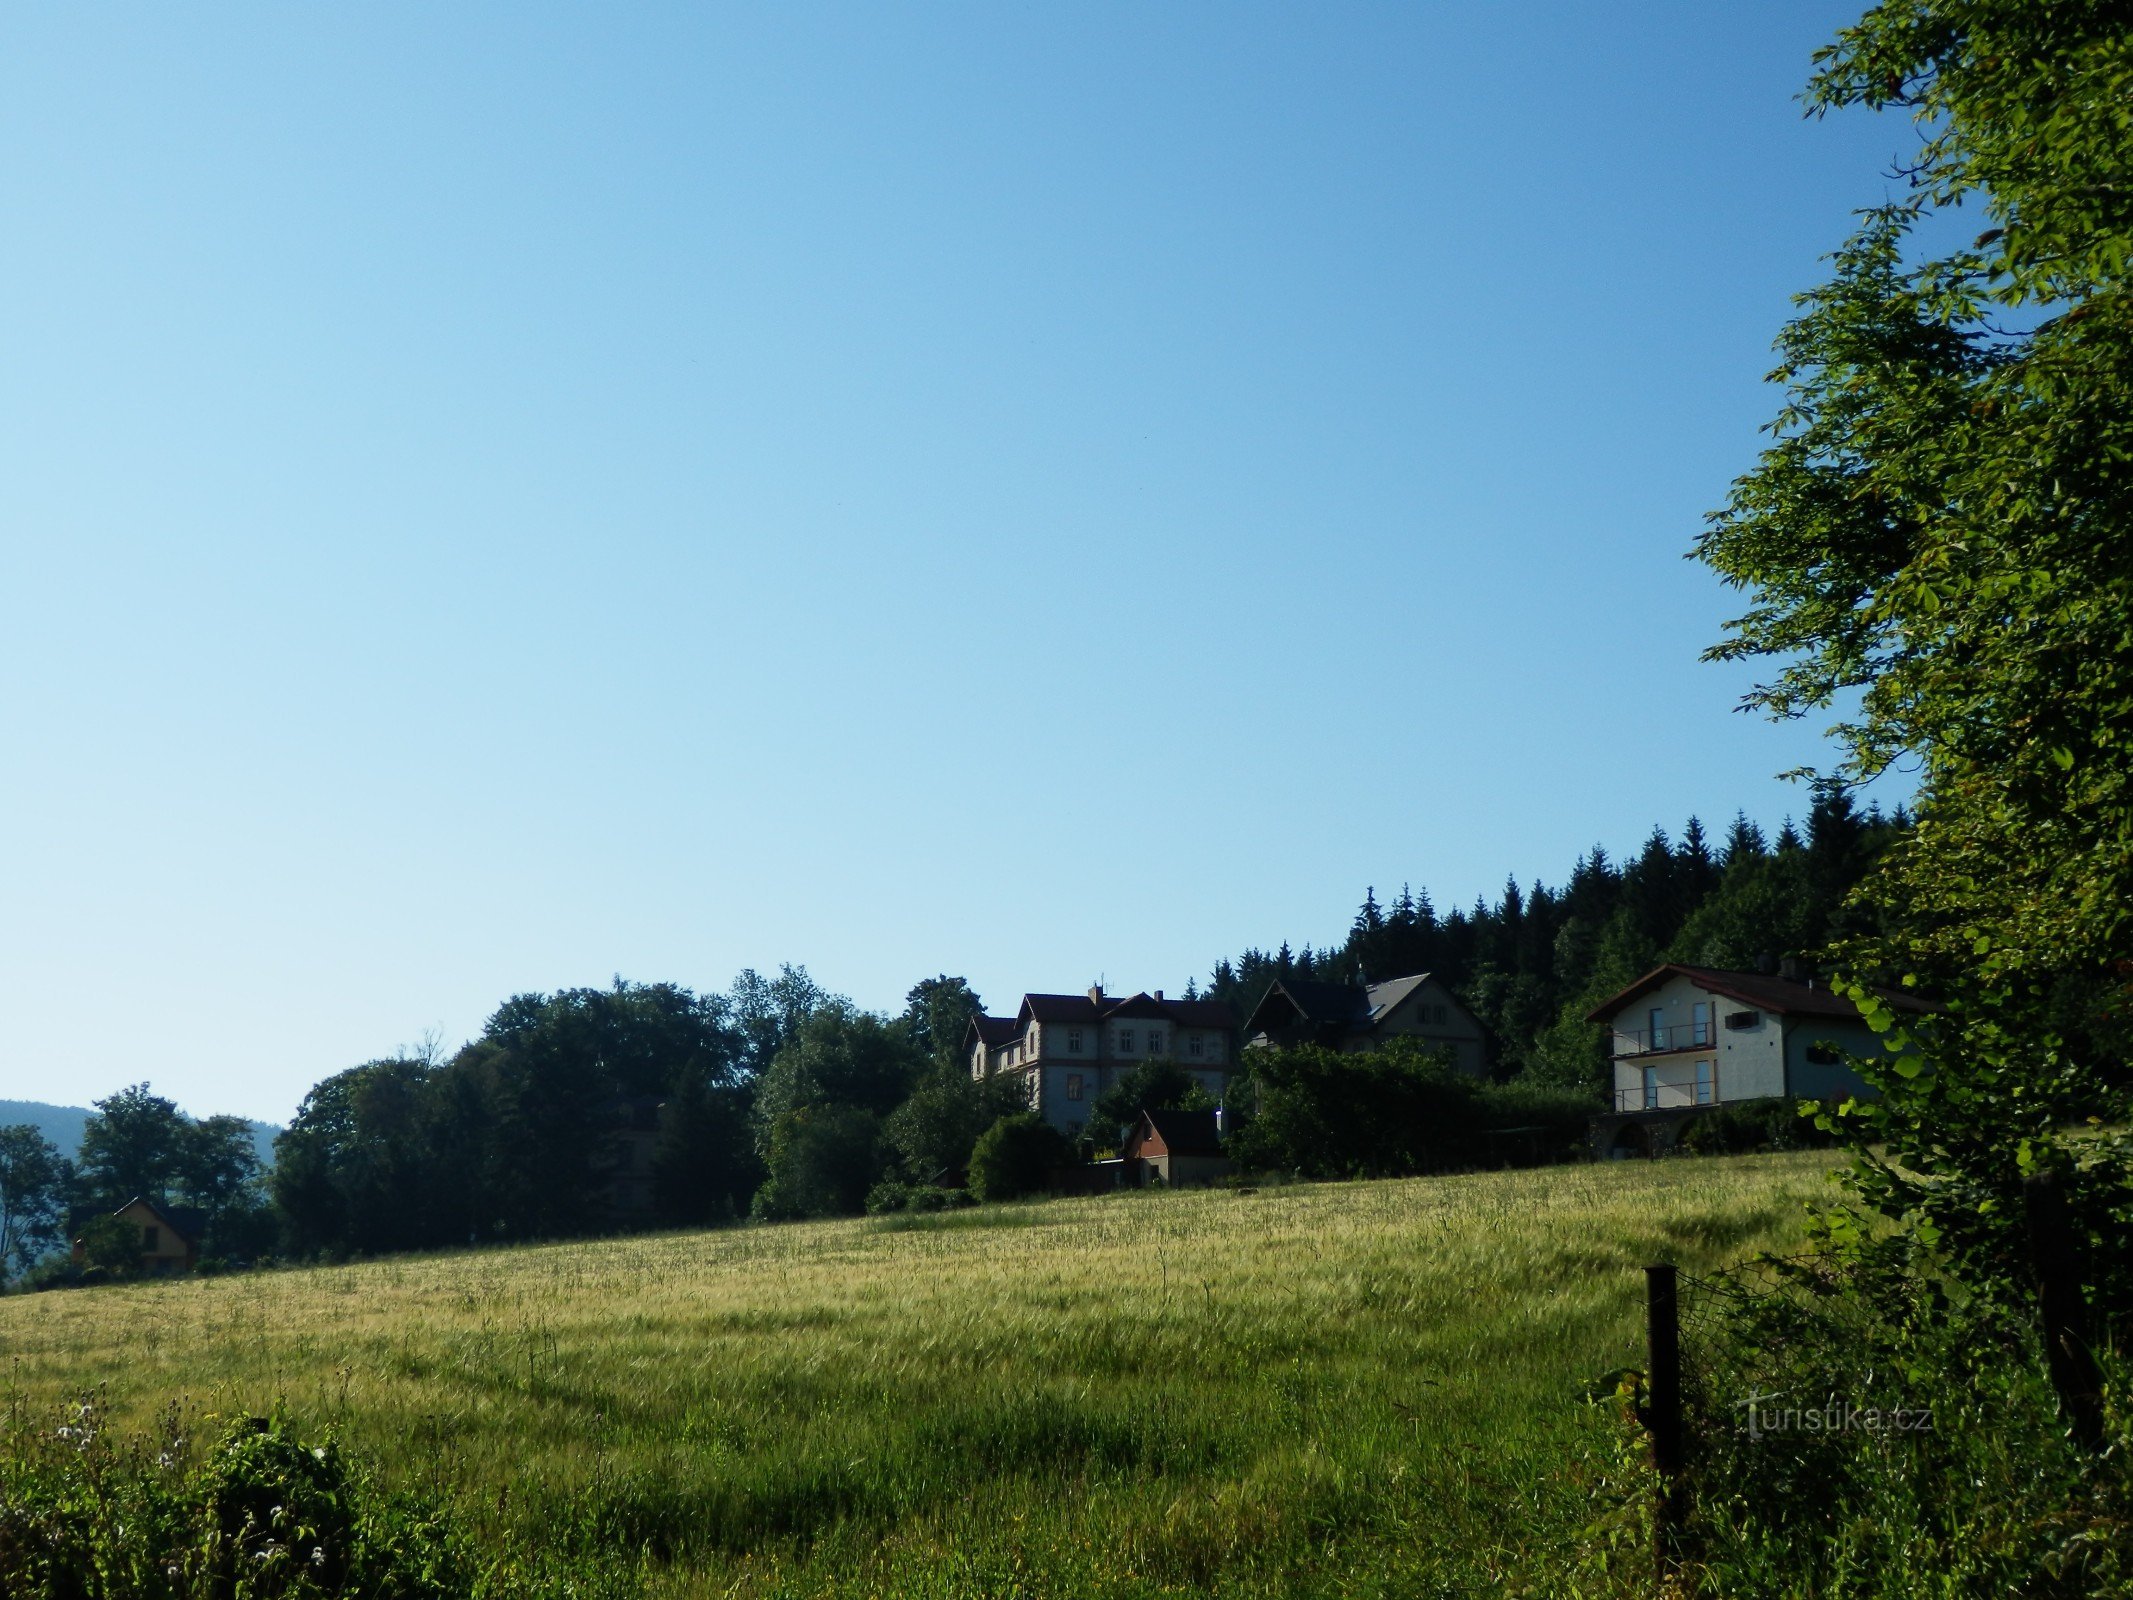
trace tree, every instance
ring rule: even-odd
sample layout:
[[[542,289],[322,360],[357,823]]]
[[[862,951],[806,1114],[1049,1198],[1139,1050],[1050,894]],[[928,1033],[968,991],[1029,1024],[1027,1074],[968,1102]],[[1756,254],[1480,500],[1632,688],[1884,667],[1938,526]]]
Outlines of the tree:
[[[901,1023],[912,1045],[935,1062],[961,1066],[966,1034],[972,1019],[982,1013],[982,1001],[965,979],[944,974],[915,985],[908,993]]]
[[[853,1104],[832,1102],[801,1105],[779,1115],[769,1129],[765,1159],[768,1176],[754,1198],[753,1214],[766,1221],[857,1214],[883,1171],[880,1116]]]
[[[147,1084],[141,1082],[94,1103],[96,1114],[88,1119],[81,1142],[78,1175],[84,1204],[113,1209],[138,1196],[164,1202],[182,1179],[189,1141],[188,1120],[172,1101],[151,1093]]]
[[[2040,1167],[2060,1172],[2087,1240],[2093,1287],[2120,1314],[2133,1308],[2133,1267],[2120,1246],[2129,1207],[2128,974],[2123,965],[2133,908],[2133,327],[2126,274],[2133,261],[2133,50],[2122,6],[2025,0],[1887,0],[1822,53],[1808,99],[1817,113],[1855,105],[1909,110],[1923,132],[1907,198],[1869,213],[1778,344],[1786,400],[1769,447],[1701,537],[1697,554],[1753,601],[1710,656],[1781,661],[1750,702],[1777,717],[1801,717],[1856,694],[1859,711],[1840,726],[1840,782],[1863,784],[1903,760],[1923,774],[1916,824],[1867,879],[1873,923],[1839,951],[1856,976],[1911,983],[1945,997],[1936,1019],[1907,1032],[1858,989],[1898,1042],[1875,1104],[1829,1111],[1854,1133],[1859,1190],[1989,1293],[2022,1292],[2021,1181]],[[1920,258],[1926,219],[1980,201],[1988,226],[1972,243]],[[2060,1130],[2094,1117],[2101,1130],[2070,1141]]]
[[[1173,1060],[1155,1059],[1140,1063],[1121,1074],[1111,1087],[1093,1103],[1090,1128],[1100,1141],[1133,1124],[1144,1111],[1178,1108],[1205,1109],[1215,1103],[1198,1081]]]
[[[909,1183],[930,1184],[941,1171],[966,1167],[977,1138],[1000,1117],[1027,1109],[1027,1091],[1018,1076],[975,1079],[956,1062],[930,1068],[914,1090],[885,1120],[884,1135]]]
[[[787,1112],[807,1106],[840,1103],[857,1106],[879,1117],[896,1108],[926,1067],[926,1059],[899,1026],[842,1002],[819,1008],[802,1022],[792,1038],[776,1053],[757,1088],[756,1115],[766,1137],[771,1126]]]
[[[73,1173],[58,1148],[29,1125],[0,1127],[0,1278],[11,1263],[16,1271],[25,1271],[60,1240]]]
[[[1053,1174],[1072,1160],[1072,1152],[1063,1136],[1037,1113],[1027,1112],[1000,1118],[979,1138],[970,1156],[970,1190],[980,1201],[1006,1201],[1040,1193],[1050,1186]]]

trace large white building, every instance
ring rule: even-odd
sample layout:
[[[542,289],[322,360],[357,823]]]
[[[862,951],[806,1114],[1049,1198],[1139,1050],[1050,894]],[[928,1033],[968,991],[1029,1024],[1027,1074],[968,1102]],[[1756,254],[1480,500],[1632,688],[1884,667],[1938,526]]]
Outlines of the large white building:
[[[1084,994],[1026,993],[1014,1017],[975,1017],[966,1036],[967,1057],[974,1079],[1012,1073],[1023,1079],[1032,1109],[1071,1138],[1088,1128],[1095,1101],[1125,1073],[1155,1059],[1173,1062],[1219,1100],[1237,1055],[1237,1018],[1228,1006],[1218,1001],[1169,999],[1160,991],[1119,998],[1093,986]],[[1095,1129],[1097,1137],[1109,1141],[1119,1130]]]

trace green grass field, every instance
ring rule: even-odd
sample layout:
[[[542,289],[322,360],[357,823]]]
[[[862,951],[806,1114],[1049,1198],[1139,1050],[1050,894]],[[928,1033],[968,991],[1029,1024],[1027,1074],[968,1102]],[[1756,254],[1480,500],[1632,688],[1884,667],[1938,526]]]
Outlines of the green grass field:
[[[329,1427],[392,1478],[451,1498],[483,1539],[560,1569],[628,1576],[658,1595],[1426,1595],[1557,1589],[1581,1559],[1580,1593],[1610,1586],[1591,1570],[1597,1480],[1620,1424],[1579,1397],[1590,1377],[1639,1360],[1640,1265],[1659,1258],[1700,1269],[1798,1242],[1803,1202],[1827,1196],[1828,1156],[1801,1155],[1558,1168],[1408,1181],[1116,1196],[937,1214],[488,1251],[0,1300],[0,1338],[19,1407],[39,1411],[101,1387],[115,1422],[143,1427],[175,1400],[200,1419],[285,1404],[305,1427]]]

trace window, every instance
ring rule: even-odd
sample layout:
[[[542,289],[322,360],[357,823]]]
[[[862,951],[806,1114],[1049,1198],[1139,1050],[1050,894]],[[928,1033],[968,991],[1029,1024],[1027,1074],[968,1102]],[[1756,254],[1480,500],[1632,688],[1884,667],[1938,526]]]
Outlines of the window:
[[[1715,1061],[1701,1060],[1695,1064],[1695,1102],[1700,1105],[1709,1105],[1715,1102]]]
[[[1665,1040],[1664,1011],[1660,1008],[1653,1008],[1648,1011],[1647,1047],[1653,1049],[1663,1048]]]
[[[1201,1058],[1205,1052],[1205,1037],[1197,1032],[1189,1036],[1188,1051],[1189,1055],[1195,1058]]]
[[[1825,1043],[1812,1043],[1806,1048],[1805,1057],[1809,1063],[1821,1066],[1830,1066],[1837,1065],[1841,1058],[1840,1053],[1835,1047]]]
[[[1712,1007],[1709,1002],[1697,1002],[1692,1007],[1692,1044],[1699,1046],[1708,1045],[1710,1041]]]
[[[1730,1030],[1752,1030],[1759,1026],[1761,1019],[1759,1012],[1750,1010],[1728,1013],[1724,1019],[1724,1026]]]
[[[1119,1029],[1117,1047],[1120,1053],[1129,1053],[1133,1051],[1135,1037],[1134,1030],[1130,1028]]]
[[[1040,1032],[1036,1025],[1032,1024],[1027,1036],[1027,1046],[1029,1055],[1033,1058],[1041,1054],[1041,1043]]]
[[[1160,1054],[1163,1049],[1164,1036],[1161,1029],[1151,1028],[1148,1035],[1148,1053],[1153,1054]]]
[[[1073,1073],[1067,1075],[1065,1080],[1066,1090],[1066,1098],[1070,1101],[1080,1101],[1083,1097],[1083,1078],[1081,1074]]]
[[[1426,1022],[1435,1025],[1446,1025],[1449,1021],[1449,1007],[1441,1003],[1431,1003],[1424,1008]]]
[[[1069,1054],[1079,1054],[1082,1049],[1082,1032],[1078,1029],[1069,1029],[1067,1037],[1067,1050]]]
[[[1641,1069],[1642,1085],[1642,1104],[1645,1109],[1657,1108],[1658,1102],[1658,1073],[1655,1067],[1646,1067]]]

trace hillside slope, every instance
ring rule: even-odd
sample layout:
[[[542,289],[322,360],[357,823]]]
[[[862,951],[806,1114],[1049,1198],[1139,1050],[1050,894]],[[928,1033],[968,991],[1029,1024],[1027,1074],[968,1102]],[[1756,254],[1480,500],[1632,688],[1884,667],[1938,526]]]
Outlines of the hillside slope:
[[[24,1404],[53,1406],[103,1384],[119,1420],[138,1424],[181,1395],[212,1411],[264,1410],[278,1399],[410,1480],[455,1497],[487,1538],[643,1573],[657,1593],[1250,1594],[1495,1592],[1515,1576],[1559,1569],[1581,1556],[1617,1422],[1578,1399],[1586,1379],[1638,1360],[1640,1265],[1661,1257],[1700,1267],[1796,1240],[1801,1200],[1824,1189],[1825,1159],[1799,1156],[1590,1166],[1395,1182],[1124,1195],[904,1219],[767,1227],[493,1251],[0,1300],[0,1330]]]

